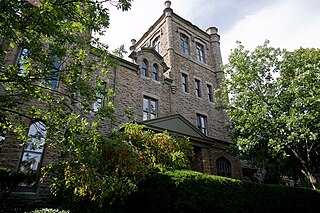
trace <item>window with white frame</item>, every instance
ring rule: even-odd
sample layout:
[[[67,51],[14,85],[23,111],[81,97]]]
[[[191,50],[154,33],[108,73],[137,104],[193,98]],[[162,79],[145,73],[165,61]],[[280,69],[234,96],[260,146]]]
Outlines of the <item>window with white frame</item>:
[[[197,126],[200,131],[206,135],[207,135],[207,118],[206,116],[201,114],[197,114]]]
[[[198,61],[205,63],[205,55],[204,46],[201,44],[197,42],[196,43],[196,56]]]
[[[143,120],[148,120],[152,119],[157,118],[157,114],[158,102],[157,100],[146,96],[144,96],[143,101]]]
[[[153,41],[153,43],[152,43],[155,50],[159,53],[160,53],[160,36],[157,36]]]
[[[231,164],[225,157],[221,157],[216,160],[217,171],[217,175],[227,177],[232,177],[231,168]]]
[[[181,33],[180,36],[180,50],[182,53],[189,54],[189,39],[186,35]]]
[[[213,102],[213,94],[212,85],[208,84],[207,85],[207,93],[209,102]]]
[[[148,75],[148,62],[145,58],[141,63],[141,69],[140,67],[141,76],[147,77]]]
[[[181,74],[182,82],[182,87],[184,92],[189,93],[189,88],[188,75],[184,73]]]
[[[200,98],[202,97],[201,90],[201,81],[199,79],[195,79],[195,88],[196,96]]]
[[[154,64],[152,68],[152,79],[158,81],[159,79],[159,68],[157,64]]]

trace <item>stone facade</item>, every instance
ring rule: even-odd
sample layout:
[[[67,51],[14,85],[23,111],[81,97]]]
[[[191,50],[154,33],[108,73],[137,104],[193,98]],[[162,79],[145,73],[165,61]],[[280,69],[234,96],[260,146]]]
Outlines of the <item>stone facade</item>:
[[[102,125],[107,131],[121,123],[134,119],[148,125],[147,121],[143,119],[144,99],[149,98],[156,102],[156,117],[153,127],[157,127],[157,119],[178,115],[172,122],[180,121],[187,126],[191,126],[190,131],[193,135],[190,139],[194,146],[196,157],[190,166],[195,170],[210,174],[218,174],[222,172],[217,159],[225,159],[230,171],[229,177],[238,178],[242,177],[239,159],[226,152],[231,141],[226,130],[227,117],[224,109],[218,108],[219,104],[214,97],[214,90],[220,88],[224,76],[221,67],[222,63],[219,42],[220,38],[215,27],[210,27],[207,31],[203,31],[193,24],[174,13],[170,6],[170,2],[166,1],[166,7],[162,15],[137,42],[133,40],[130,57],[132,62],[117,57],[118,66],[111,68],[109,76],[105,81],[108,88],[112,88],[115,93],[114,102],[116,110],[115,114],[116,120],[113,124],[107,123]],[[7,136],[0,154],[0,166],[4,166],[17,171],[23,149],[13,137]],[[48,148],[45,148],[41,166],[54,162],[58,156]],[[41,197],[48,193],[49,179],[37,185],[38,187],[32,196]],[[7,63],[14,63],[18,50],[14,50],[6,57]],[[199,114],[205,121],[205,129],[198,130]],[[186,48],[188,52],[181,51],[181,36],[184,36]],[[142,72],[142,61],[147,61],[147,73],[145,77]],[[153,65],[158,68],[157,79],[152,79]],[[123,113],[129,108],[133,116],[127,116]],[[154,47],[155,42],[159,47],[158,53]],[[175,130],[174,124],[172,128],[166,130]],[[212,94],[212,101],[208,96]],[[212,91],[208,94],[209,87]],[[184,135],[182,130],[179,135]],[[187,79],[186,83],[183,75]],[[18,198],[20,194],[15,194]]]
[[[226,153],[231,142],[226,130],[227,118],[225,111],[219,108],[219,103],[215,101],[214,94],[210,102],[208,95],[208,85],[214,90],[220,88],[224,75],[221,69],[222,63],[220,49],[219,36],[215,27],[211,27],[204,31],[199,28],[188,21],[175,14],[168,4],[161,16],[138,41],[132,40],[131,53],[129,57],[133,60],[131,63],[122,59],[120,62],[120,66],[113,71],[109,79],[107,80],[116,92],[115,103],[117,111],[117,124],[129,120],[122,114],[126,108],[130,107],[137,121],[143,121],[143,97],[149,97],[157,101],[157,117],[159,118],[179,114],[194,126],[197,126],[197,115],[201,115],[205,116],[207,124],[207,135],[211,144],[212,145],[197,143],[197,155],[196,160],[199,162],[193,162],[193,169],[207,173],[213,174],[217,174],[217,169],[216,160],[222,156],[231,163],[231,177],[240,178],[242,174],[240,170],[239,159]],[[183,53],[180,48],[180,37],[183,33],[188,39],[188,53]],[[157,64],[159,68],[159,81],[151,79],[152,65]],[[141,72],[141,65],[144,59],[148,61],[148,72],[147,76],[143,76]],[[197,44],[203,46],[203,59],[201,62],[197,56]],[[182,74],[187,75],[188,85],[187,85],[189,91],[185,92],[183,83]],[[200,91],[201,97],[197,97],[195,79],[200,83]],[[160,48],[155,48],[155,40]],[[155,49],[159,49],[158,53]]]

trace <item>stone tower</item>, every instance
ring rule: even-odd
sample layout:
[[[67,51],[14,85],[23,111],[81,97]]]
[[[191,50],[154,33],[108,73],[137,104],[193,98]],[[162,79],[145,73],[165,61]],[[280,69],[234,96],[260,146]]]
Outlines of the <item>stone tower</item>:
[[[218,31],[216,27],[210,27],[204,31],[173,12],[170,1],[166,1],[163,13],[160,17],[139,40],[132,39],[131,53],[129,56],[133,62],[121,61],[120,66],[113,71],[112,79],[109,85],[113,87],[116,94],[115,101],[117,112],[117,123],[129,121],[122,113],[126,108],[130,108],[137,121],[142,122],[152,129],[159,131],[167,130],[190,138],[193,144],[198,158],[194,163],[193,169],[212,174],[218,174],[237,178],[241,177],[239,159],[230,155],[226,151],[231,142],[226,129],[227,117],[225,111],[219,107],[219,103],[216,100],[214,91],[221,86],[224,74],[221,69],[222,64]],[[220,171],[226,163],[230,171]],[[220,166],[219,160],[223,161]]]
[[[228,141],[227,132],[225,131],[226,117],[224,111],[218,110],[214,95],[214,90],[220,87],[223,76],[221,69],[222,62],[221,60],[220,45],[219,41],[220,37],[217,33],[217,28],[211,27],[204,31],[179,16],[172,11],[170,1],[165,2],[166,7],[162,15],[138,41],[133,43],[131,56],[135,64],[141,65],[144,59],[147,59],[146,52],[148,48],[154,48],[159,55],[158,58],[161,58],[168,68],[164,70],[163,77],[171,80],[171,95],[170,100],[162,100],[168,102],[169,106],[165,106],[162,108],[171,108],[168,110],[162,109],[159,104],[159,115],[164,116],[172,114],[180,114],[193,124],[197,126],[197,114],[206,117],[207,125],[207,136],[222,140]],[[148,60],[149,67],[152,71],[152,64]],[[168,93],[166,90],[162,93]],[[156,91],[156,87],[152,90]],[[149,88],[149,91],[153,89]]]

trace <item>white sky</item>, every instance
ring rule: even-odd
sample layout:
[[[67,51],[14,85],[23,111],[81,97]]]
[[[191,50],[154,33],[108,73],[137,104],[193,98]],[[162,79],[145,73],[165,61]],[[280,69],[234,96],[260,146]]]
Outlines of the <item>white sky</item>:
[[[236,47],[236,40],[241,41],[247,49],[253,50],[257,45],[261,45],[267,39],[271,41],[271,46],[285,48],[292,50],[301,47],[311,47],[320,48],[320,0],[218,0],[171,0],[172,4],[171,7],[175,13],[204,30],[211,26],[218,27],[221,38],[221,47],[223,62],[227,64],[227,59],[231,49]],[[101,38],[104,43],[108,44],[111,51],[123,44],[128,51],[131,44],[130,40],[134,38],[138,40],[163,13],[165,0],[134,0],[131,11],[123,12],[117,10],[109,4],[105,5],[110,9],[110,26],[106,33],[105,37]]]

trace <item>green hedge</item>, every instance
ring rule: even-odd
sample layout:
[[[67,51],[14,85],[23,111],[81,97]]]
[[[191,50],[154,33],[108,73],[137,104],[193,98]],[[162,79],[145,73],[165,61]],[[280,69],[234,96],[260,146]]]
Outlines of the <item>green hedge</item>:
[[[131,202],[131,208],[141,212],[234,212],[305,212],[319,212],[320,192],[313,190],[302,188],[295,188],[278,185],[271,185],[261,184],[214,176],[191,171],[171,171],[163,173],[155,174],[145,183],[138,195]]]
[[[56,209],[46,208],[42,208],[44,209],[39,209],[31,211],[30,213],[70,213],[70,211]]]

